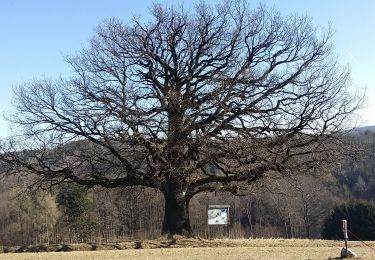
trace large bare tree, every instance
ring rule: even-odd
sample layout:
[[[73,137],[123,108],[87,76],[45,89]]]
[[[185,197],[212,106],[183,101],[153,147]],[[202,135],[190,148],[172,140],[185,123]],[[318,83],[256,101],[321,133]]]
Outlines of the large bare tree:
[[[2,160],[9,173],[20,172],[37,176],[35,184],[51,186],[63,182],[74,182],[91,187],[98,185],[108,188],[135,186],[143,186],[159,189],[165,196],[165,212],[162,234],[191,234],[188,205],[192,197],[200,192],[227,191],[237,194],[244,192],[249,185],[264,177],[272,177],[312,168],[319,164],[332,162],[337,151],[341,149],[340,134],[348,125],[348,120],[359,104],[357,98],[348,94],[349,69],[338,64],[332,50],[330,28],[323,29],[313,26],[310,18],[296,15],[284,17],[274,10],[260,6],[251,10],[245,2],[230,1],[213,7],[201,2],[191,9],[154,5],[151,9],[152,18],[148,23],[136,18],[132,24],[125,24],[115,19],[107,20],[99,26],[88,47],[78,54],[66,59],[73,69],[70,79],[32,81],[16,89],[15,106],[17,112],[10,119],[18,134],[8,142],[3,142]]]

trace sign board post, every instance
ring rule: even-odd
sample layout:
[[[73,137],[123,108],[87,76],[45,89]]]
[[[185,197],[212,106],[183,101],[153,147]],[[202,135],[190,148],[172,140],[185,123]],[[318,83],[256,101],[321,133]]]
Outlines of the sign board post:
[[[209,204],[207,214],[208,212],[208,232],[210,236],[210,226],[213,225],[224,225],[227,227],[228,239],[230,236],[230,205],[210,205]]]
[[[348,248],[347,244],[348,238],[347,220],[343,220],[342,223],[343,232],[344,234],[345,244],[346,256],[348,253]]]

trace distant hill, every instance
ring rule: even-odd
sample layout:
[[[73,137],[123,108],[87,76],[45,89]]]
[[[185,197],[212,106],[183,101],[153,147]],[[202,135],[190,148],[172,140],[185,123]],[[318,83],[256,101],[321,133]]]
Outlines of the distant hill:
[[[364,134],[369,132],[371,133],[375,133],[375,125],[371,125],[373,126],[369,126],[357,127],[352,130],[353,135],[354,134]]]

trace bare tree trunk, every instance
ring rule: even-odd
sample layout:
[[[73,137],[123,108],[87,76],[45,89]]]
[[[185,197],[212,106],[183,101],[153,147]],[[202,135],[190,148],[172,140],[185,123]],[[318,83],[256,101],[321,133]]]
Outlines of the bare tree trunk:
[[[306,236],[308,238],[310,238],[310,221],[309,216],[308,207],[309,206],[305,205],[303,207],[303,217],[305,226]]]
[[[186,197],[183,193],[181,187],[180,189],[180,184],[169,182],[165,185],[163,192],[165,199],[165,210],[163,223],[162,230],[162,234],[178,234],[188,236],[192,236],[192,230],[190,225],[189,214],[189,204],[190,198]]]
[[[287,238],[289,238],[288,231],[288,225],[286,220],[284,220],[285,235],[285,238],[289,239]]]
[[[250,238],[254,238],[253,230],[252,217],[251,209],[248,208],[247,211],[247,217],[249,222],[250,228]]]

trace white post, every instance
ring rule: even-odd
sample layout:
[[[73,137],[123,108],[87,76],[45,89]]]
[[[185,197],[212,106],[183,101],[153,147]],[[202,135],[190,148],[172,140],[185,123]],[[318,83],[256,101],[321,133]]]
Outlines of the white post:
[[[347,254],[348,256],[348,248],[347,244],[348,238],[347,220],[343,220],[342,224],[343,226],[342,225],[344,235],[345,243],[346,256]]]

